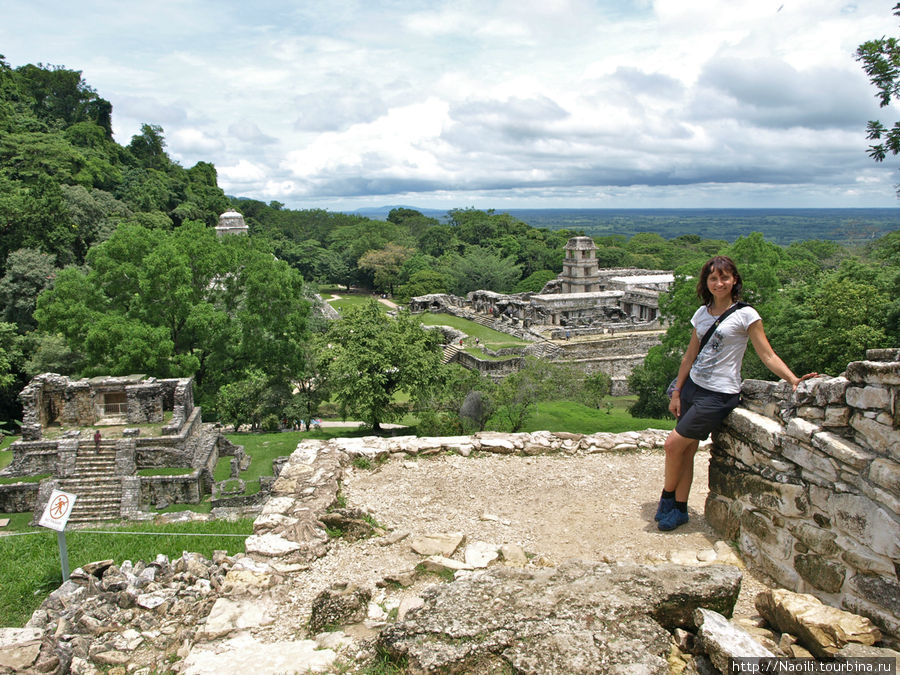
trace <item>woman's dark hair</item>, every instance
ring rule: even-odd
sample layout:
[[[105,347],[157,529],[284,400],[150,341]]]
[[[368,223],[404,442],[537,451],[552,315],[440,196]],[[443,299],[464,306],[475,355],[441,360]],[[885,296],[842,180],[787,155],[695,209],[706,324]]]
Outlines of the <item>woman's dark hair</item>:
[[[707,286],[708,278],[713,270],[729,273],[734,279],[734,284],[731,291],[731,296],[733,303],[740,299],[742,288],[742,279],[733,260],[726,256],[715,256],[709,260],[702,266],[697,287],[697,295],[702,300],[705,305],[710,305],[713,301],[713,297]]]

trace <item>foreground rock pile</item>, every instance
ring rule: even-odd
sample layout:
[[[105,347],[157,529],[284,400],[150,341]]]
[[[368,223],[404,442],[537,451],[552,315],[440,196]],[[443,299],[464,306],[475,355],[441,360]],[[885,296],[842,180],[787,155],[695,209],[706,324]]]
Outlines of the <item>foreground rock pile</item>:
[[[226,575],[236,561],[222,554],[210,561],[196,553],[187,553],[172,562],[162,554],[154,562],[123,563],[120,568],[110,560],[95,563],[76,569],[68,580],[48,597],[23,629],[6,629],[6,641],[19,646],[0,648],[0,665],[14,670],[27,669],[39,672],[92,672],[95,668],[168,669],[168,663],[186,656],[198,625],[203,623],[223,587]]]

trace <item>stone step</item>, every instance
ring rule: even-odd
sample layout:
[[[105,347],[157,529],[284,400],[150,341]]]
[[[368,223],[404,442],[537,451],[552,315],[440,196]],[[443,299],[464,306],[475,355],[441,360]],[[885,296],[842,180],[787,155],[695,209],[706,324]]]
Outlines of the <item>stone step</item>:
[[[462,350],[459,346],[450,344],[444,347],[442,359],[442,364],[449,363]]]
[[[121,476],[102,476],[94,477],[78,476],[78,477],[63,479],[60,484],[71,486],[82,486],[86,487],[99,486],[116,486],[121,485]]]
[[[109,477],[116,476],[116,470],[114,465],[110,466],[106,465],[102,466],[98,465],[93,465],[86,467],[75,465],[76,472],[79,476],[92,477]]]

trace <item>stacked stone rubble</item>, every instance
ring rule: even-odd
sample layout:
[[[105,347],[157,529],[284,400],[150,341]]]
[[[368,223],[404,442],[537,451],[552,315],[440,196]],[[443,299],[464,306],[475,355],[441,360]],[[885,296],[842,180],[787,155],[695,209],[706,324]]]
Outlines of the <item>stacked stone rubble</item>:
[[[743,406],[733,412],[714,439],[709,475],[710,491],[706,505],[706,520],[723,535],[737,540],[745,558],[787,588],[813,594],[829,604],[869,617],[894,639],[900,639],[900,383],[900,350],[870,350],[867,360],[849,364],[844,375],[803,381],[795,393],[784,383],[745,381]]]

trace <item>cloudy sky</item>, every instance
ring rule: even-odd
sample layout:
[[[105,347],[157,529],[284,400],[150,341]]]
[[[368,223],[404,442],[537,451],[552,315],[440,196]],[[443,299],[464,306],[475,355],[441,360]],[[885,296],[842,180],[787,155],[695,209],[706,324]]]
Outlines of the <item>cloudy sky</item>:
[[[144,122],[163,126],[170,155],[187,167],[201,160],[214,162],[225,192],[305,208],[350,209],[394,203],[439,208],[666,207],[896,207],[897,161],[876,164],[866,156],[865,122],[870,119],[900,120],[898,108],[878,109],[872,88],[854,57],[856,47],[867,39],[900,33],[893,0],[239,0],[0,0],[0,52],[13,67],[40,62],[81,70],[86,81],[113,104],[115,139],[126,145]]]

